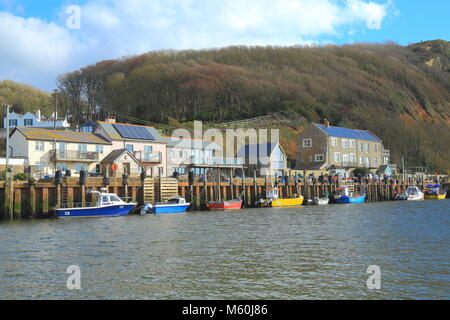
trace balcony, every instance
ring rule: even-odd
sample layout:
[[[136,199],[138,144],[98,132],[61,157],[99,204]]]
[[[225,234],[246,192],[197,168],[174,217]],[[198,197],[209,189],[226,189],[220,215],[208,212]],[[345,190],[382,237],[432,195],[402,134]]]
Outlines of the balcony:
[[[51,151],[53,152],[52,157],[54,161],[67,162],[82,162],[91,163],[98,162],[99,160],[99,153],[97,152],[79,151],[73,151],[62,150],[58,151]]]
[[[162,154],[161,152],[157,152],[147,153],[140,151],[136,151],[138,152],[134,152],[134,157],[139,161],[142,163],[153,163],[153,164],[162,162]]]

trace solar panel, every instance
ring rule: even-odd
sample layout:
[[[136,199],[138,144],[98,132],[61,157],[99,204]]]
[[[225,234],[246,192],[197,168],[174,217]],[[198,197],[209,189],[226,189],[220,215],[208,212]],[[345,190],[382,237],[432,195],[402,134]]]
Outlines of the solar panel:
[[[128,139],[149,140],[156,140],[153,136],[147,129],[143,127],[125,125],[115,124],[113,126],[123,138]]]

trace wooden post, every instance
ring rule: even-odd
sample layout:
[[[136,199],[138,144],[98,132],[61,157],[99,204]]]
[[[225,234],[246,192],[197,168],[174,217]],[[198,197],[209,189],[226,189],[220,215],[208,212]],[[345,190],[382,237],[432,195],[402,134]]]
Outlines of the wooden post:
[[[36,196],[35,183],[36,183],[34,179],[30,179],[28,183],[29,183],[29,204],[31,217],[34,218],[32,219],[36,218]]]
[[[81,191],[81,201],[83,209],[85,206],[86,208],[86,191],[85,189],[87,188],[83,185],[82,184],[80,189]]]
[[[56,208],[61,208],[61,202],[62,196],[61,198],[62,191],[61,184],[57,183],[59,184],[56,184]]]
[[[243,200],[243,203],[245,207],[247,203],[246,199],[247,200],[246,190],[245,183],[245,177],[244,168],[242,168],[242,182],[243,192],[242,190],[243,198],[244,202]]]
[[[42,212],[44,215],[48,214],[49,210],[49,204],[48,193],[48,189],[49,188],[46,187],[42,188]]]
[[[203,191],[205,200],[205,204],[208,204],[209,200],[208,193],[208,170],[206,167],[204,177],[204,187]]]
[[[256,203],[258,197],[258,193],[257,178],[256,170],[254,170],[253,184],[254,186],[254,198],[252,202],[253,204]]]
[[[21,214],[22,202],[21,204],[22,198],[22,189],[16,188],[15,187],[15,191],[13,187],[14,193],[14,210],[13,215],[14,213],[14,219],[21,219]]]

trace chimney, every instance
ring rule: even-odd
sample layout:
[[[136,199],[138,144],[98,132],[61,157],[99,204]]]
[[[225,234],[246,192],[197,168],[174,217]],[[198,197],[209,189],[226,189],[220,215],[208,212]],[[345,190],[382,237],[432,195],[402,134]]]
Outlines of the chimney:
[[[105,119],[105,122],[110,123],[116,123],[116,119],[112,117],[109,117]]]
[[[324,124],[327,128],[330,127],[330,122],[326,119],[324,119]]]
[[[39,123],[41,120],[41,111],[39,108],[36,112],[36,116]]]

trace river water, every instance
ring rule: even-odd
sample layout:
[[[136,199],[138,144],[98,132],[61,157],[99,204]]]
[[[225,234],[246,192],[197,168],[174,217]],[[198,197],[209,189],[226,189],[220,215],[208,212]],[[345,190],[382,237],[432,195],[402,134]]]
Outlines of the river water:
[[[450,299],[449,261],[450,200],[436,201],[429,200],[420,202],[385,202],[355,205],[336,205],[281,209],[251,209],[238,212],[201,212],[175,216],[130,216],[115,218],[67,219],[0,223],[0,299],[434,299],[439,298]],[[72,265],[80,266],[81,273],[81,290],[67,290],[67,268]],[[380,266],[381,289],[367,289],[368,276],[367,268],[372,265]]]

